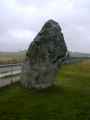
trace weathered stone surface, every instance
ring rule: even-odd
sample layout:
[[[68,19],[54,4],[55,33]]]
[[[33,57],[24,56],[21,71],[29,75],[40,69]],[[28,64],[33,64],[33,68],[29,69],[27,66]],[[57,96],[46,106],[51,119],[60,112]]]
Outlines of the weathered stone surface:
[[[39,89],[42,88],[46,88],[55,84],[55,77],[57,72],[65,58],[66,57],[67,49],[61,29],[58,23],[52,20],[48,20],[50,21],[47,21],[31,44],[30,45],[27,52],[26,59],[25,63],[23,67],[23,77],[22,84],[26,87],[31,88],[35,88]]]

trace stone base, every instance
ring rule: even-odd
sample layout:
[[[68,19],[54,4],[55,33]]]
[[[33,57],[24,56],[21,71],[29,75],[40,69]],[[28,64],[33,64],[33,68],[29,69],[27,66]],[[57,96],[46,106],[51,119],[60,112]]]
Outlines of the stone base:
[[[55,83],[55,76],[57,71],[56,70],[57,67],[55,66],[53,66],[49,64],[48,66],[46,65],[47,66],[42,65],[38,67],[36,65],[32,68],[30,67],[29,62],[26,62],[23,67],[22,70],[21,84],[26,88],[32,88],[39,89],[43,89],[53,86]]]
[[[37,84],[35,85],[34,83],[34,86],[29,84],[25,82],[24,85],[22,82],[22,85],[26,88],[35,89],[39,89],[37,90],[48,88],[53,86],[55,84]]]

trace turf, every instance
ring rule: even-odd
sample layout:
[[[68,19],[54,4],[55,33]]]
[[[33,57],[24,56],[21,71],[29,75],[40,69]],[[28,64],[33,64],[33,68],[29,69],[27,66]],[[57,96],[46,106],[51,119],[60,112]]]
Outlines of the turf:
[[[0,120],[89,120],[90,118],[90,62],[82,62],[84,63],[69,65],[64,65],[60,71],[58,73],[56,78],[57,82],[56,86],[54,86],[45,90],[41,91],[38,91],[26,89],[22,87],[21,87],[19,83],[17,83],[11,86],[9,86],[5,88],[0,89]]]

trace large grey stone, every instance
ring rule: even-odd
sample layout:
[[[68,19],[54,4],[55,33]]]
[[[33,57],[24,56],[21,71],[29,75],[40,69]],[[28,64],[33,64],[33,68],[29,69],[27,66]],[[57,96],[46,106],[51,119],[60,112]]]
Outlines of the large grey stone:
[[[49,87],[55,84],[55,79],[58,69],[60,69],[60,67],[62,63],[65,59],[67,55],[67,48],[64,39],[61,29],[61,28],[58,23],[53,20],[48,20],[42,28],[41,30],[30,45],[27,51],[26,58],[26,60],[23,67],[22,73],[22,84],[26,87],[30,88],[34,88],[38,89],[45,88]]]

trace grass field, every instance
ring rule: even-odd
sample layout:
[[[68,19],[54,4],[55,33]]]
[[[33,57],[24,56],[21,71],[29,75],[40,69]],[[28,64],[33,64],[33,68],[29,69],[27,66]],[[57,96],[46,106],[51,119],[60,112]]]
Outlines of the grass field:
[[[29,90],[21,87],[19,83],[16,84],[5,88],[0,89],[0,120],[90,120],[90,61],[86,61],[81,63],[68,65],[64,65],[60,71],[59,71],[56,80],[57,78],[57,85],[47,89],[48,90],[39,91]]]
[[[22,51],[18,52],[0,52],[0,64],[14,64],[19,63],[24,61],[25,57],[26,51]]]

